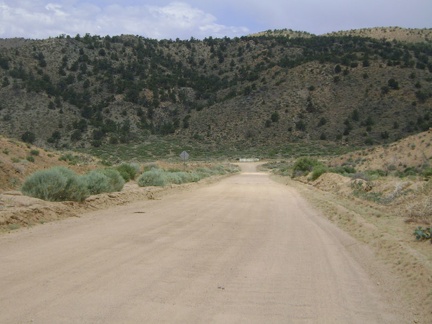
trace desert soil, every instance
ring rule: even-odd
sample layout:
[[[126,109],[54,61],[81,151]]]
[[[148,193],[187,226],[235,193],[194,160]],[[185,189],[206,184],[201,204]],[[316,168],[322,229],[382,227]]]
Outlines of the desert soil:
[[[398,293],[397,281],[368,246],[350,236],[329,221],[291,186],[272,181],[268,174],[256,171],[256,164],[244,164],[242,173],[214,183],[166,192],[155,199],[146,199],[107,209],[88,212],[60,221],[11,232],[0,236],[0,323],[151,323],[155,322],[210,323],[410,323],[417,321]]]

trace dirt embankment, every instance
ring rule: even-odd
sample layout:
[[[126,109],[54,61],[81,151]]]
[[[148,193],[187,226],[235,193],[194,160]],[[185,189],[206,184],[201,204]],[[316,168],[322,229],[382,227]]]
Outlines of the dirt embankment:
[[[144,200],[155,200],[168,193],[187,190],[193,187],[200,186],[214,182],[225,176],[215,176],[201,180],[199,183],[192,183],[180,185],[172,185],[165,187],[140,187],[134,182],[130,182],[126,184],[121,192],[108,193],[91,196],[83,202],[74,202],[70,201],[62,202],[50,202],[22,195],[20,191],[7,191],[0,194],[0,233],[7,232],[23,227],[30,227],[39,224],[71,217],[78,217],[83,213],[91,211],[107,209],[111,207],[124,205],[132,202]]]
[[[432,166],[432,129],[428,131],[413,135],[393,143],[375,147],[350,153],[330,159],[329,164],[334,166],[341,165],[352,165],[357,171],[374,170],[381,170],[385,172],[397,171],[403,171],[409,168],[421,169],[427,166]]]

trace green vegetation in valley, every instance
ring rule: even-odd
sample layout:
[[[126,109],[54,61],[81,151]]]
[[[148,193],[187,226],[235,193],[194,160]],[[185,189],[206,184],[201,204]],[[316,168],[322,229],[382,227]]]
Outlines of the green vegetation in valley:
[[[165,170],[158,168],[153,168],[143,173],[138,177],[137,181],[138,185],[142,187],[149,186],[164,186],[172,184],[182,184],[187,183],[196,182],[208,177],[218,175],[223,175],[238,172],[239,170],[238,166],[230,165],[217,165],[212,167],[200,167],[195,170],[191,171]]]

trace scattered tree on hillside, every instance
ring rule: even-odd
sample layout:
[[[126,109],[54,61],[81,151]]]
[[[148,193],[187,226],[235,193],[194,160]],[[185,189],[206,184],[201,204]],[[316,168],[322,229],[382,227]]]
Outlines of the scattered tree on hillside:
[[[24,133],[23,133],[21,137],[22,141],[28,143],[33,144],[36,139],[36,135],[33,132],[27,131]]]

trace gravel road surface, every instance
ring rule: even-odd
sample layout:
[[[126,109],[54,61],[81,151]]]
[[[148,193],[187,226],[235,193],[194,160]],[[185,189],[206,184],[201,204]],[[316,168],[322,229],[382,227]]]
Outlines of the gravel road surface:
[[[154,200],[148,200],[86,214],[79,218],[72,218],[10,233],[0,236],[0,323],[254,323],[402,323],[397,309],[381,292],[378,285],[368,274],[367,260],[374,260],[367,249],[326,220],[299,195],[295,189],[272,181],[266,173],[256,172],[256,164],[244,164],[242,173],[212,184],[178,190]]]

